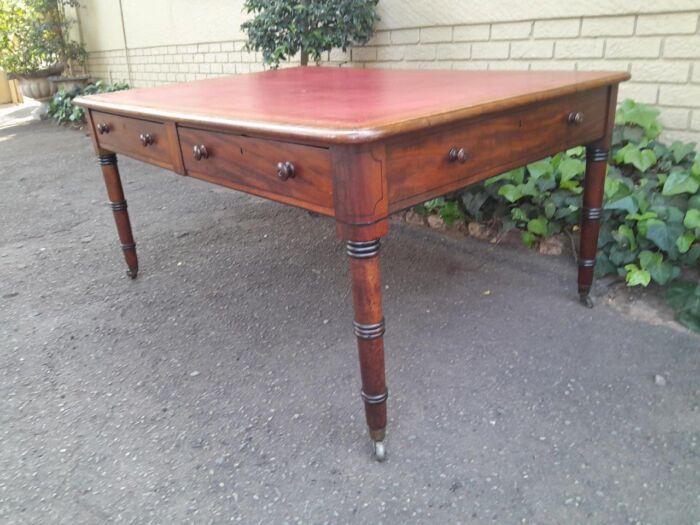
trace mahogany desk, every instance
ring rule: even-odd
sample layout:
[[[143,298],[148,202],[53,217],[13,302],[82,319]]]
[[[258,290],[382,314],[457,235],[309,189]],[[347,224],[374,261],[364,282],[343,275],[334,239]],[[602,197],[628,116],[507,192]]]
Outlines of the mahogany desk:
[[[312,67],[273,71],[78,98],[76,103],[88,109],[88,122],[105,181],[129,275],[135,279],[139,267],[115,154],[119,153],[186,175],[336,218],[337,236],[345,242],[351,271],[354,318],[367,423],[377,459],[384,459],[387,390],[385,382],[383,338],[385,327],[381,303],[379,239],[387,233],[390,214],[574,146],[587,146],[587,163],[583,199],[578,289],[582,302],[587,303],[592,282],[607,161],[619,83],[630,78],[626,73],[594,72],[502,72],[414,71]]]

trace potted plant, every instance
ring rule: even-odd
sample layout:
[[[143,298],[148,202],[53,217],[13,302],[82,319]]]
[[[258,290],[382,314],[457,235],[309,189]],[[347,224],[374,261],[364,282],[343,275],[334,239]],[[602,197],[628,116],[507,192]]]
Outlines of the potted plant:
[[[53,30],[60,37],[56,40],[60,46],[59,54],[62,62],[65,66],[63,73],[57,76],[50,76],[49,80],[56,90],[70,91],[83,88],[88,84],[89,76],[81,73],[87,56],[87,52],[83,44],[70,38],[70,28],[75,24],[75,20],[66,17],[66,6],[78,10],[81,6],[78,0],[48,0],[50,7],[55,7],[49,11],[52,22]]]
[[[84,58],[86,53],[83,46],[68,39],[68,32],[73,21],[67,20],[63,11],[65,6],[77,6],[76,0],[5,0],[0,3],[0,67],[19,81],[20,88],[24,96],[40,100],[48,99],[55,93],[57,88],[49,82],[48,77],[62,74],[68,62],[76,63]]]
[[[310,56],[317,64],[321,59],[321,54],[337,47],[345,50],[353,44],[364,44],[372,37],[374,24],[379,18],[376,12],[377,0],[246,0],[243,7],[246,12],[255,16],[240,27],[248,34],[247,50],[262,51],[265,63],[278,68],[279,62],[300,53],[301,66],[307,66]]]

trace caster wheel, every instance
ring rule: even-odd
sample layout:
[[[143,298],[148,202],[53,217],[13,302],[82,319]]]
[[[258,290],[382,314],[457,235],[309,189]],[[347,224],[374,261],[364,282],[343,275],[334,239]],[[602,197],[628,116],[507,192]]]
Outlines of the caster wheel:
[[[580,300],[581,304],[588,308],[593,308],[594,306],[594,302],[590,295],[586,294],[581,294],[580,296]]]
[[[314,218],[322,216],[320,214],[312,211],[307,211],[307,212],[310,217],[314,217]]]
[[[138,270],[139,269],[128,269],[126,272],[126,273],[132,280],[137,278]]]
[[[381,462],[385,461],[386,455],[386,451],[385,446],[383,441],[373,441],[373,454],[376,461]]]

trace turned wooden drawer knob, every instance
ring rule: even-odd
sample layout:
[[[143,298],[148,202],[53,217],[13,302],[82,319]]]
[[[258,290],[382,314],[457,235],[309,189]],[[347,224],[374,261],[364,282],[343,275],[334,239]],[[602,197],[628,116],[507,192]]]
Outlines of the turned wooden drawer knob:
[[[467,155],[464,148],[456,148],[454,147],[449,150],[448,155],[448,160],[452,163],[456,162],[463,163],[467,161]]]
[[[575,125],[577,126],[582,124],[584,120],[584,114],[581,112],[573,112],[568,115],[567,121],[568,120],[569,125]]]
[[[200,160],[209,158],[209,153],[205,146],[203,145],[194,145],[193,148],[193,157],[196,161],[200,161]]]
[[[294,178],[295,174],[295,167],[291,162],[287,161],[288,162],[282,162],[278,163],[277,168],[277,175],[281,180],[285,181],[290,178]]]
[[[105,123],[99,123],[95,126],[99,134],[102,134],[109,133],[110,129],[109,125]]]
[[[143,133],[139,135],[139,139],[141,143],[144,147],[146,147],[153,144],[154,142],[154,136],[149,133]]]

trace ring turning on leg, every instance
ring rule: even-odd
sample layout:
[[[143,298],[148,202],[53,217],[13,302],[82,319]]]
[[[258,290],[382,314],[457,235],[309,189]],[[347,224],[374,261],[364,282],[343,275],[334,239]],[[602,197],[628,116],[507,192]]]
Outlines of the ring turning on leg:
[[[603,213],[603,200],[604,184],[609,153],[608,149],[592,145],[587,147],[586,159],[587,158],[584,184],[583,205],[581,212],[581,228],[580,251],[578,262],[578,289],[581,302],[588,307],[593,307],[593,302],[590,295],[594,272],[600,223]]]
[[[127,201],[125,200],[123,190],[117,165],[117,158],[114,153],[99,155],[98,160],[101,167],[113,214],[122,250],[127,266],[127,275],[133,279],[137,278],[138,270],[138,261],[136,251],[136,245],[133,238],[128,211]]]
[[[386,428],[386,402],[388,395],[385,379],[383,338],[385,327],[381,301],[381,281],[379,259],[379,239],[369,241],[347,241],[346,251],[350,258],[353,302],[355,319],[353,325],[357,341],[362,381],[361,396],[364,402],[366,417],[375,458],[379,461],[384,461],[386,454],[384,443]]]

